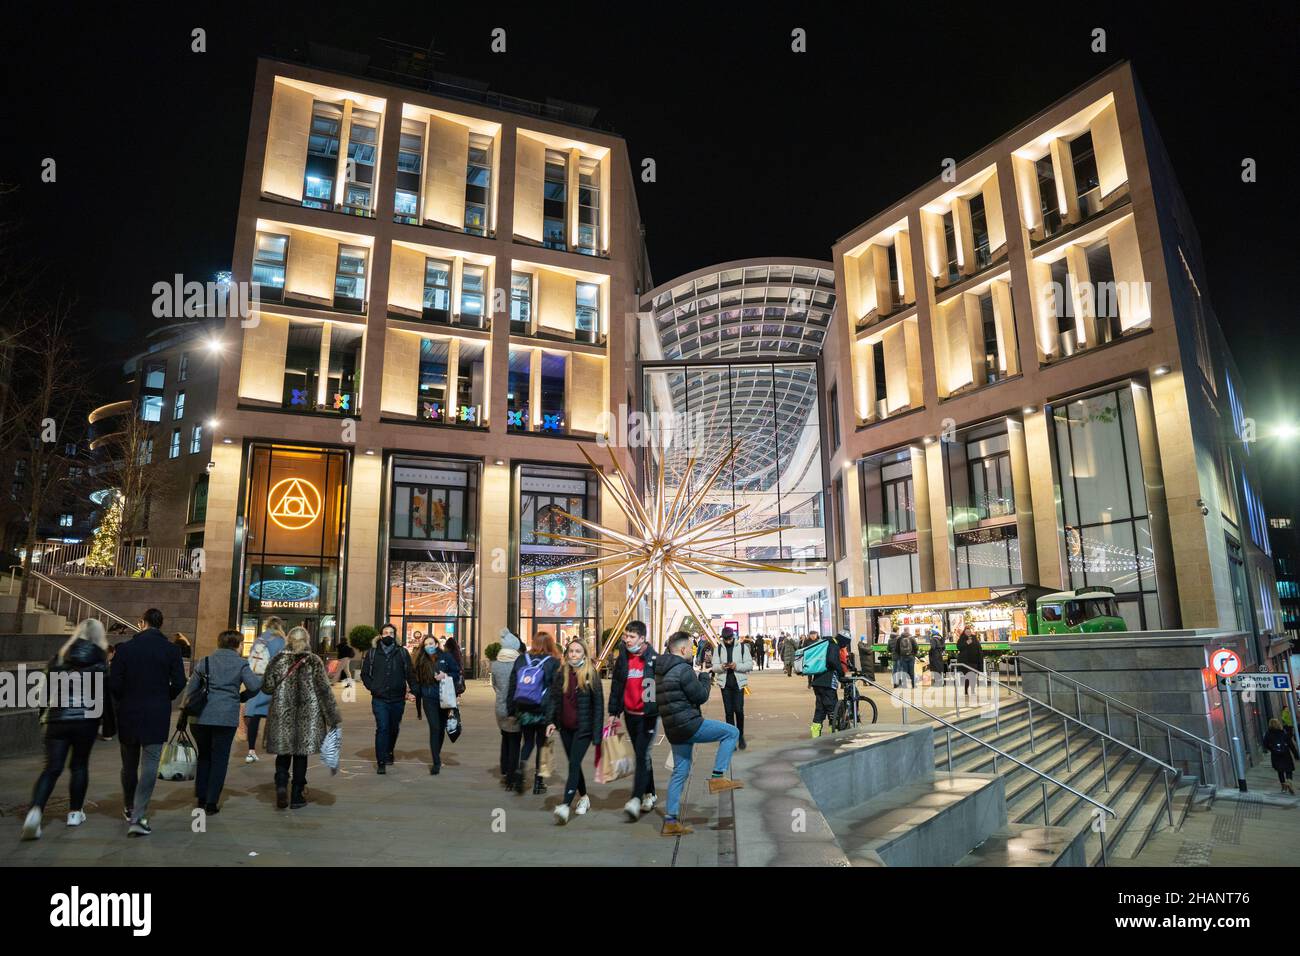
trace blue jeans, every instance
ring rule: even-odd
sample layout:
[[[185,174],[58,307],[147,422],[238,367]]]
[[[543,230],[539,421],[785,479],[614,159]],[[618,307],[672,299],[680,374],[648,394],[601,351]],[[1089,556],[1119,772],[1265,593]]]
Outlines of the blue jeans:
[[[739,730],[733,725],[713,720],[705,719],[692,737],[685,743],[672,745],[674,765],[669,787],[666,811],[667,816],[677,818],[681,795],[691,771],[693,745],[701,743],[719,742],[719,746],[714,765],[714,773],[724,773],[728,770],[732,755],[740,735]]]
[[[388,755],[394,751],[405,706],[405,700],[381,700],[372,698],[372,710],[375,720],[375,740],[376,762],[381,763],[389,763]]]

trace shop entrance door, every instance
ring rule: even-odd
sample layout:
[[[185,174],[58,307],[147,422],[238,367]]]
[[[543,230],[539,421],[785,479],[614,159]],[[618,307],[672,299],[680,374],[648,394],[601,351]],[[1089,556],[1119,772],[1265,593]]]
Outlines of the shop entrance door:
[[[565,642],[570,638],[579,637],[590,642],[591,635],[583,633],[583,624],[588,623],[578,619],[554,618],[534,618],[534,632],[547,632],[553,637],[559,649],[563,652]]]
[[[403,636],[404,643],[410,653],[414,654],[418,651],[425,637],[432,635],[440,642],[448,637],[454,637],[459,645],[463,645],[463,636],[457,633],[456,626],[457,622],[455,617],[430,617],[428,618],[406,618],[404,624],[405,630]]]

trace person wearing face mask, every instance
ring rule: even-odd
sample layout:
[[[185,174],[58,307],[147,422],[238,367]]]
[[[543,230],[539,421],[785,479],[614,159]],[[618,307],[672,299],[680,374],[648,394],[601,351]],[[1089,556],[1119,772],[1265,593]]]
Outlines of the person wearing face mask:
[[[521,644],[518,638],[505,627],[500,630],[501,647],[490,668],[491,684],[495,697],[495,714],[501,737],[500,766],[503,788],[510,789],[513,784],[514,776],[520,762],[521,728],[517,717],[510,715],[507,706],[507,697],[515,662],[520,656]]]
[[[744,689],[748,681],[748,674],[753,668],[753,660],[749,644],[737,641],[735,630],[725,626],[721,633],[722,642],[713,655],[712,671],[721,685],[725,722],[736,727],[739,734],[738,747],[743,750],[747,746],[744,734]]]
[[[566,645],[563,664],[557,669],[552,681],[551,691],[545,699],[548,721],[546,733],[549,738],[558,728],[568,757],[568,773],[563,800],[553,811],[558,825],[565,825],[569,820],[574,797],[579,801],[571,811],[583,816],[591,808],[581,764],[593,741],[598,739],[603,727],[605,705],[601,678],[589,658],[586,647],[580,639],[571,638]]]
[[[396,627],[390,623],[382,626],[380,638],[365,655],[362,668],[362,682],[371,694],[372,712],[375,718],[375,748],[378,774],[386,774],[386,765],[394,761],[396,743],[404,710],[408,686],[412,693],[417,693],[413,680],[411,659],[406,649],[396,642]]]
[[[438,775],[441,768],[441,751],[445,736],[445,720],[447,713],[440,705],[441,685],[444,678],[450,679],[453,683],[459,679],[460,669],[454,655],[439,649],[436,638],[431,635],[425,637],[412,663],[412,686],[416,699],[418,717],[421,708],[429,726],[431,760],[430,775]]]
[[[632,795],[623,808],[630,820],[635,822],[641,814],[651,812],[657,800],[650,751],[653,743],[658,714],[654,691],[653,665],[657,655],[647,640],[645,623],[633,620],[624,628],[623,643],[612,671],[608,710],[611,717],[623,717],[634,751],[636,762]]]

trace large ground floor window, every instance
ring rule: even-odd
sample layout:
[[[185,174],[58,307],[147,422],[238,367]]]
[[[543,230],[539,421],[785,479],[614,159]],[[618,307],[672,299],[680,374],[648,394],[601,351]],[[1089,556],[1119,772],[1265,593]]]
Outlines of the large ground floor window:
[[[986,587],[1003,587],[1023,582],[1023,576],[1017,528],[1012,524],[954,533],[957,574],[957,588]]]
[[[269,617],[279,617],[287,629],[300,625],[309,631],[315,648],[324,652],[337,644],[344,572],[342,545],[345,536],[348,453],[339,450],[258,443],[249,446],[241,520],[243,560],[237,586],[238,619],[247,643],[263,630]]]
[[[440,639],[454,638],[466,662],[477,661],[475,558],[473,551],[441,550],[400,550],[395,548],[390,551],[388,582],[388,620],[397,627],[399,636],[412,652],[416,652],[426,636],[432,635]]]
[[[588,642],[588,647],[594,647],[598,635],[597,593],[595,587],[596,574],[595,570],[565,571],[565,565],[581,559],[570,555],[544,554],[524,554],[520,556],[519,609],[521,637],[528,639],[537,632],[546,631],[562,645],[565,639],[576,636]]]
[[[915,540],[900,540],[868,549],[867,576],[870,595],[884,595],[921,591],[919,557]]]

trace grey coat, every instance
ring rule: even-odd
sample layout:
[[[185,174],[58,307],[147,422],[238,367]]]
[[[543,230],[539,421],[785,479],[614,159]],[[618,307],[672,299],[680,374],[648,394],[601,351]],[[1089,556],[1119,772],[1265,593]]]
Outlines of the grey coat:
[[[511,675],[518,656],[518,651],[503,648],[498,654],[497,659],[492,662],[490,670],[492,687],[495,695],[495,714],[499,728],[503,733],[518,733],[521,728],[517,717],[509,716],[507,702]]]
[[[226,648],[219,648],[194,666],[184,694],[188,695],[198,688],[201,672],[208,675],[208,699],[203,711],[194,723],[198,725],[225,727],[238,727],[241,696],[241,685],[252,693],[258,691],[262,684],[262,678],[256,675],[238,651]]]

